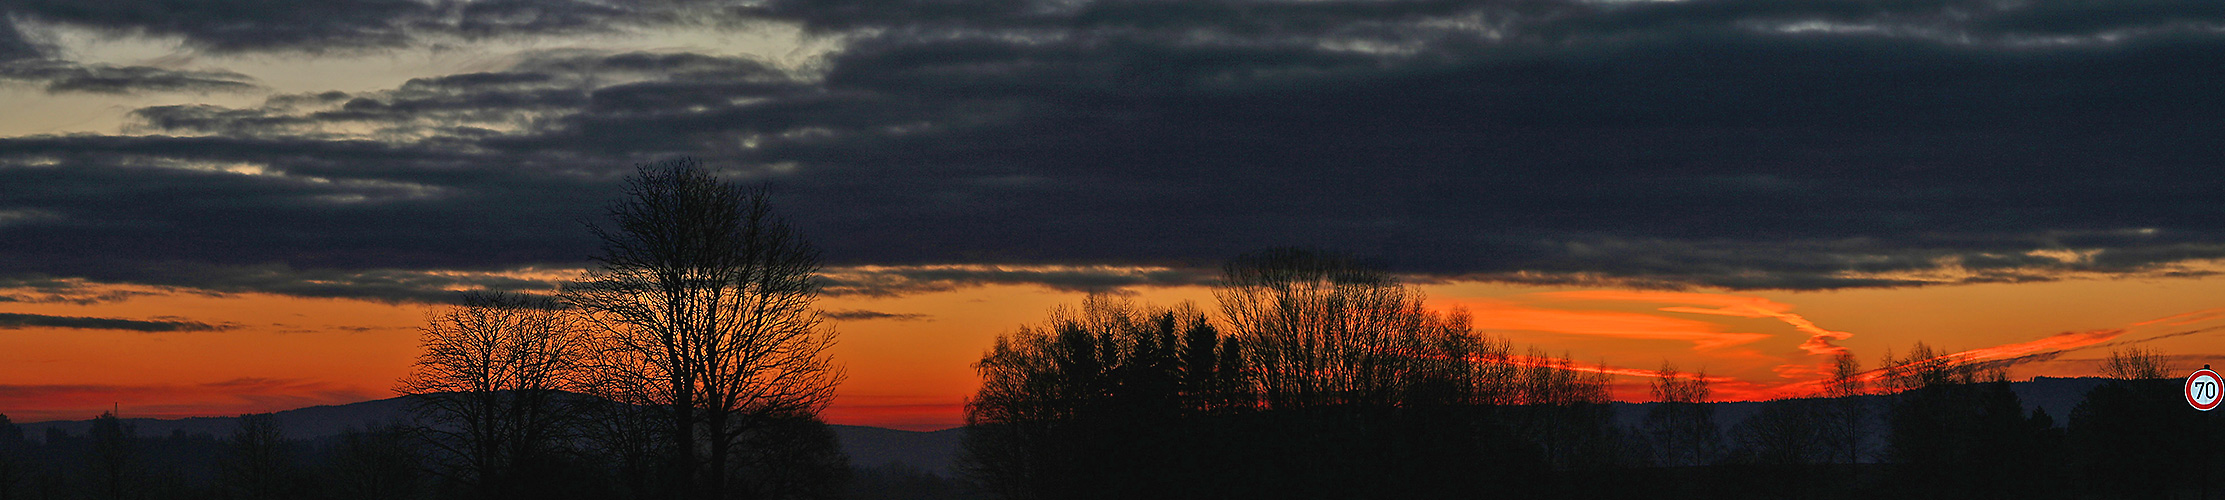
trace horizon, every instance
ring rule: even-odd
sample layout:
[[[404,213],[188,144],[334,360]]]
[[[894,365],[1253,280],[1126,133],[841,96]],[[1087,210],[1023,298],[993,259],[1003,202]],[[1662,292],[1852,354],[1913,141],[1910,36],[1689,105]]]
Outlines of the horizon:
[[[2015,323],[2032,326],[1989,334],[1942,334],[1983,318],[1965,317],[1929,324],[1866,314],[1881,302],[1899,310],[2009,307],[1982,286],[1827,293],[1699,293],[1477,285],[1421,285],[1436,309],[1470,309],[1480,332],[1512,341],[1517,352],[1534,345],[1552,355],[1573,354],[1580,368],[1609,365],[1614,399],[1633,403],[1649,399],[1647,374],[1665,361],[1718,378],[1714,400],[1757,400],[1798,395],[1817,379],[1828,358],[1800,349],[1819,334],[1851,333],[1833,344],[1852,349],[1868,371],[1880,368],[1877,358],[1924,341],[1946,352],[1973,352],[1988,360],[2025,358],[2010,367],[2011,378],[2093,375],[2110,348],[2136,346],[2154,349],[2188,370],[2216,357],[2199,354],[2225,322],[2225,308],[2171,310],[2206,304],[2205,293],[2184,293],[2102,315],[2058,305],[2091,301],[2086,290],[2107,285],[2140,291],[2139,283],[2066,283],[2019,286],[2015,298],[2035,302]],[[38,393],[16,389],[0,394],[1,412],[21,421],[88,418],[117,404],[133,413],[163,417],[221,416],[382,399],[417,354],[415,323],[431,305],[397,305],[326,299],[191,297],[172,307],[200,311],[209,324],[206,302],[320,303],[331,310],[352,312],[377,329],[349,333],[269,332],[270,326],[172,334],[245,337],[224,343],[240,349],[209,351],[223,362],[197,363],[190,359],[153,359],[213,381],[148,387],[66,386]],[[980,289],[875,299],[828,298],[821,308],[911,312],[935,309],[914,304],[968,304],[974,309],[946,308],[933,319],[842,321],[834,358],[852,371],[833,405],[821,416],[831,423],[912,430],[945,429],[962,424],[963,402],[976,385],[970,365],[995,336],[1037,322],[1054,306],[1078,303],[1083,293],[991,285]],[[1188,288],[1140,290],[1127,299],[1169,305],[1186,299],[1212,308],[1206,289]],[[165,337],[136,332],[68,331],[73,337],[104,336],[106,340],[160,345]],[[87,311],[121,309],[118,304],[44,306],[57,317],[92,316]],[[76,361],[89,368],[121,362],[146,369],[148,359],[99,359],[97,350]],[[249,348],[237,343],[271,338],[292,343]],[[123,316],[166,316],[174,312],[156,309]],[[2187,280],[2223,293],[2215,280]],[[286,372],[324,374],[294,378],[269,377]],[[995,307],[1023,300],[1037,307]],[[345,356],[354,362],[341,365],[328,356]],[[22,335],[38,331],[25,327],[6,334]],[[9,375],[21,381],[22,364]],[[305,355],[337,350],[348,354]],[[52,358],[67,350],[43,351]]]
[[[176,421],[198,419],[235,419],[250,414],[230,415],[205,415],[174,417],[146,416],[136,416],[118,413],[117,418],[123,421],[141,420],[164,421]],[[2112,380],[2104,376],[2078,376],[2066,377],[2042,375],[2036,375],[2029,378],[2006,380],[2012,384],[2039,382],[2043,379],[2076,381],[2085,380],[2098,382]],[[339,407],[407,398],[413,395],[401,395],[388,398],[281,409],[265,413],[282,413],[299,410]],[[1832,399],[1839,396],[1809,395],[1768,400],[1729,400],[1711,399],[1700,403],[1705,404],[1728,404],[1739,403],[1758,404],[1789,399]],[[960,429],[965,425],[932,429],[909,429],[828,422],[829,425],[889,430],[906,432],[929,433]],[[89,423],[100,415],[80,419],[71,419],[28,421],[10,421],[15,425],[74,423]],[[1613,400],[1608,403],[1638,406],[1659,404],[1659,401],[1631,401]],[[1891,394],[1879,393],[1868,393],[1848,397],[1885,397]],[[2027,401],[2025,405],[2030,406],[2038,403]],[[33,436],[26,435],[27,440]]]
[[[2225,361],[2225,226],[2215,194],[2225,191],[2211,124],[2225,106],[2204,76],[2225,61],[2225,12],[2124,6],[1880,2],[1774,5],[1716,0],[1491,2],[1009,3],[960,12],[902,2],[864,10],[843,2],[693,0],[636,5],[534,0],[500,8],[470,3],[285,2],[247,11],[211,0],[151,5],[0,2],[0,415],[31,422],[119,409],[144,416],[224,416],[390,396],[422,350],[418,328],[463,290],[550,293],[591,266],[597,224],[637,166],[685,157],[764,194],[825,257],[817,308],[840,333],[831,356],[847,373],[824,420],[905,430],[959,426],[981,382],[973,366],[997,340],[1096,293],[1164,307],[1187,303],[1218,316],[1212,288],[1225,260],[1270,247],[1320,248],[1377,263],[1444,311],[1468,310],[1477,332],[1609,375],[1614,400],[1646,400],[1650,375],[1667,364],[1712,377],[1715,399],[1787,397],[1813,391],[1842,351],[1872,370],[1920,342],[1960,359],[2004,364],[2013,378],[2092,375],[2113,348],[2152,348],[2179,369]]]

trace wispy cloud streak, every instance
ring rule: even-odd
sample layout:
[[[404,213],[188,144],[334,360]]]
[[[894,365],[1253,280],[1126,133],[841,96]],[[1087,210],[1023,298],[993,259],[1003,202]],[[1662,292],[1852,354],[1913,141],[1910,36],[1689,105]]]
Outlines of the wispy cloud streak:
[[[1802,315],[1790,312],[1794,306],[1758,297],[1724,294],[1622,290],[1557,292],[1540,295],[1573,300],[1590,300],[1665,303],[1693,303],[1714,307],[1671,306],[1658,309],[1665,312],[1777,319],[1810,336],[1799,347],[1811,355],[1834,355],[1848,352],[1845,348],[1835,345],[1830,342],[1851,338],[1854,334],[1822,328]]]
[[[176,320],[138,320],[111,318],[59,316],[17,313],[0,313],[0,329],[51,328],[139,331],[147,332],[211,331],[224,329],[227,327],[197,322]]]

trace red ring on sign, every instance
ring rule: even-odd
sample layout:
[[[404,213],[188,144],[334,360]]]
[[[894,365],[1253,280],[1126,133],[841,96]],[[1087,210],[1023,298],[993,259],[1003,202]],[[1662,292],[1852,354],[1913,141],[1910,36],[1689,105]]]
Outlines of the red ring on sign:
[[[2194,388],[2196,380],[2207,378],[2210,382],[2211,386],[2208,390],[2214,391],[2225,390],[2225,379],[2221,379],[2217,373],[2208,369],[2201,369],[2189,376],[2184,385],[2182,393],[2188,403],[2196,409],[2203,411],[2209,411],[2218,407],[2220,402],[2225,400],[2225,395],[2212,394],[2210,401],[2205,405],[2195,401]]]

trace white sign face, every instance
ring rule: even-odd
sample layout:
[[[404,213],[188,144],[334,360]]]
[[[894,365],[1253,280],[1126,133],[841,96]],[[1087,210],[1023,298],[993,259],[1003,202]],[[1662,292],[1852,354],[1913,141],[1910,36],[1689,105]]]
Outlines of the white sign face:
[[[2187,379],[2184,394],[2188,403],[2198,410],[2207,411],[2216,409],[2220,403],[2221,381],[2220,376],[2215,372],[2205,368],[2194,373]]]

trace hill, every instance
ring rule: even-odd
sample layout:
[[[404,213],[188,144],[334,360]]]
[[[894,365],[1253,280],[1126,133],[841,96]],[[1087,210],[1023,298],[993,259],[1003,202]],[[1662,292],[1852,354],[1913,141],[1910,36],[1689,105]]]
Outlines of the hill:
[[[870,467],[898,464],[947,476],[953,475],[964,431],[960,428],[924,432],[851,425],[831,425],[841,446],[855,467]],[[407,396],[342,405],[316,406],[273,413],[289,438],[312,441],[335,436],[349,429],[407,419],[411,405]],[[2043,409],[2061,426],[2067,424],[2070,411],[2084,398],[2084,394],[2107,379],[2040,377],[2010,384],[2028,410]],[[124,418],[142,436],[161,436],[175,434],[225,436],[238,426],[236,417],[199,417],[180,419]],[[1759,410],[1761,402],[1710,402],[1716,409],[1716,420],[1726,432]],[[51,428],[73,435],[82,435],[89,429],[90,421],[55,421],[20,424],[29,438],[41,440]],[[1613,404],[1617,423],[1627,428],[1638,428],[1652,403],[1617,403]],[[1885,396],[1859,396],[1883,407]],[[1884,433],[1881,425],[1872,432]]]
[[[952,471],[963,429],[923,432],[850,425],[830,425],[843,449],[855,466],[864,467],[895,463],[948,476]],[[350,429],[357,429],[409,419],[412,403],[407,396],[339,405],[317,406],[274,412],[274,416],[289,439],[316,441],[336,436]],[[221,437],[230,435],[238,425],[237,417],[196,417],[177,419],[126,418],[121,421],[133,427],[140,436],[198,435]],[[41,442],[51,429],[81,437],[90,429],[91,420],[76,421],[53,421],[19,424],[27,438]]]

